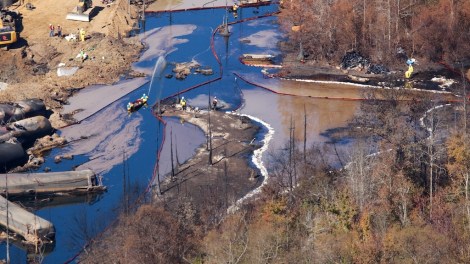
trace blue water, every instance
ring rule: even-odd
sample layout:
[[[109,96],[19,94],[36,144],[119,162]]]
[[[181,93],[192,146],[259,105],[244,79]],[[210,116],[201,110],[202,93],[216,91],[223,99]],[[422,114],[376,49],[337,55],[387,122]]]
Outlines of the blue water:
[[[78,253],[87,242],[99,234],[114,221],[123,209],[124,193],[124,170],[129,178],[126,182],[131,204],[139,197],[150,182],[156,161],[157,151],[161,144],[163,128],[147,107],[128,117],[126,113],[122,118],[143,118],[136,129],[140,130],[142,139],[138,151],[123,162],[102,175],[104,185],[108,187],[108,191],[92,199],[90,203],[79,203],[75,200],[63,201],[58,205],[30,209],[36,214],[52,222],[56,228],[56,244],[51,252],[44,253],[44,263],[63,263]],[[203,66],[210,66],[214,71],[214,75],[208,76],[191,74],[185,81],[160,77],[154,81],[149,100],[150,104],[155,102],[161,93],[162,98],[172,95],[192,86],[218,77],[220,73],[218,64],[209,48],[212,31],[220,24],[225,13],[223,9],[180,12],[171,14],[147,15],[146,30],[158,27],[181,24],[194,24],[198,28],[190,35],[184,37],[188,42],[176,46],[177,50],[169,54],[165,59],[169,63],[162,75],[171,73],[171,62],[186,62],[195,59]],[[232,36],[227,39],[221,36],[216,36],[214,44],[223,66],[223,79],[187,92],[183,95],[190,100],[202,94],[216,96],[228,106],[225,110],[235,110],[242,102],[242,96],[239,85],[235,80],[232,72],[259,72],[259,68],[248,67],[241,64],[238,58],[242,53],[266,53],[265,49],[252,45],[246,45],[238,40],[261,30],[277,30],[276,17],[261,18],[256,23],[252,21],[231,26]],[[54,156],[64,153],[64,149],[54,149],[48,156],[45,163],[39,170],[49,167],[54,171],[70,170],[88,160],[89,154],[77,156],[72,160],[64,160],[56,165],[53,160]],[[107,107],[123,107],[150,89],[148,83]],[[242,9],[238,19],[260,15],[278,10],[276,6],[259,7],[259,14],[254,13],[255,8]],[[24,263],[28,260],[26,251],[15,246],[9,251],[13,263]],[[152,69],[156,61],[156,59],[137,63]],[[0,246],[0,258],[5,259],[5,243]],[[242,89],[258,89],[245,84]],[[83,122],[94,122],[93,116]],[[121,129],[125,129],[127,122],[123,122]],[[235,19],[230,16],[229,23]]]

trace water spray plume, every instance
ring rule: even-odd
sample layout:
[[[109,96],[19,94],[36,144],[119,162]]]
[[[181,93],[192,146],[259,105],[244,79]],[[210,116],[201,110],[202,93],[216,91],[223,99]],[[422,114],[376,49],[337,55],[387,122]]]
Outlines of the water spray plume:
[[[153,83],[153,81],[155,78],[155,76],[158,76],[160,78],[163,71],[167,64],[165,58],[162,56],[160,56],[157,60],[155,64],[154,70],[152,75],[149,87],[148,96],[150,96],[151,91]],[[157,99],[159,99],[158,97]]]

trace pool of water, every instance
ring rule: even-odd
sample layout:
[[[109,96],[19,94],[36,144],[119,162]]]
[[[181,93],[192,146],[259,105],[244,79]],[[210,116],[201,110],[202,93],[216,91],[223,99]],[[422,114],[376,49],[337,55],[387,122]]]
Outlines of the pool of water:
[[[267,17],[230,25],[232,35],[228,38],[216,35],[214,39],[215,52],[220,59],[221,68],[211,49],[211,33],[222,21],[226,11],[222,9],[146,15],[145,27],[140,36],[149,45],[133,68],[146,73],[149,77],[123,85],[124,81],[112,86],[93,87],[94,91],[92,97],[99,93],[102,98],[119,90],[119,98],[81,115],[84,120],[79,124],[62,129],[58,132],[74,142],[65,147],[52,150],[41,170],[47,167],[54,171],[91,168],[102,177],[103,183],[109,189],[99,196],[57,200],[53,203],[29,206],[34,213],[52,222],[56,228],[56,242],[54,248],[38,257],[44,257],[43,263],[63,263],[77,254],[88,241],[103,232],[126,207],[134,205],[152,180],[158,151],[162,144],[162,137],[172,132],[177,143],[180,163],[189,158],[197,146],[204,142],[204,135],[199,129],[188,124],[182,126],[177,119],[166,119],[167,128],[154,117],[149,106],[129,115],[125,108],[126,104],[147,93],[151,104],[161,99],[181,92],[202,83],[222,78],[183,93],[189,104],[204,107],[210,95],[217,96],[227,111],[235,110],[258,117],[272,125],[276,131],[270,149],[275,150],[287,140],[292,112],[296,126],[301,127],[304,109],[307,113],[309,142],[327,141],[320,133],[327,129],[344,125],[357,108],[357,104],[315,99],[304,96],[279,95],[249,84],[235,77],[234,73],[251,76],[263,84],[260,68],[245,66],[238,61],[243,53],[281,54],[274,43],[281,39],[275,17]],[[174,63],[193,61],[197,61],[200,65],[210,67],[215,71],[211,77],[192,73],[184,80],[163,77],[171,73]],[[265,7],[241,9],[238,19],[253,17],[276,11],[278,7],[274,5]],[[159,173],[164,176],[169,170],[168,143],[163,146],[163,153],[160,159]],[[15,246],[10,253],[13,263],[25,263],[28,254],[25,250]],[[54,163],[55,155],[74,154],[74,160],[64,160],[60,163]],[[153,78],[154,67],[159,58],[164,58],[166,63]],[[70,109],[86,106],[88,96],[71,104]],[[290,91],[299,84],[283,82],[279,89]],[[0,246],[0,258],[5,258],[5,243]],[[316,89],[314,85],[301,89]],[[229,22],[236,21],[230,14]],[[304,134],[299,130],[298,137]]]

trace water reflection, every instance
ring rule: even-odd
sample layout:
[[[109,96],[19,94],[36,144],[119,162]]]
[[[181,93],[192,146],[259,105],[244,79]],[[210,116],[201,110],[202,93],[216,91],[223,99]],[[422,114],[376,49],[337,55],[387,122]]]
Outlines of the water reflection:
[[[305,122],[307,125],[307,141],[310,145],[315,142],[324,142],[330,140],[320,134],[328,129],[347,125],[349,120],[351,120],[359,106],[357,102],[353,101],[347,101],[323,99],[314,99],[296,96],[278,96],[278,110],[281,115],[281,120],[283,128],[283,133],[288,135],[291,124],[291,117],[294,128],[294,138],[297,140],[302,142],[304,138],[304,130]],[[306,123],[305,120],[305,114],[306,116]]]

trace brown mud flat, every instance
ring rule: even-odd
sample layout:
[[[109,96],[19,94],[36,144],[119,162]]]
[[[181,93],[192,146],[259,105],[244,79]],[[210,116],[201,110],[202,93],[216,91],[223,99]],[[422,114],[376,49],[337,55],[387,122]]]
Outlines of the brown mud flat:
[[[202,112],[186,111],[180,110],[173,105],[165,107],[163,116],[179,118],[181,122],[188,122],[197,126],[207,135],[209,114],[212,134],[212,164],[209,164],[209,153],[206,143],[199,147],[194,156],[183,164],[176,166],[174,177],[170,173],[161,184],[161,193],[158,197],[170,203],[181,197],[188,199],[199,211],[216,210],[220,213],[225,212],[228,207],[261,183],[258,170],[251,165],[249,160],[257,146],[250,143],[261,128],[249,118],[218,111]]]

